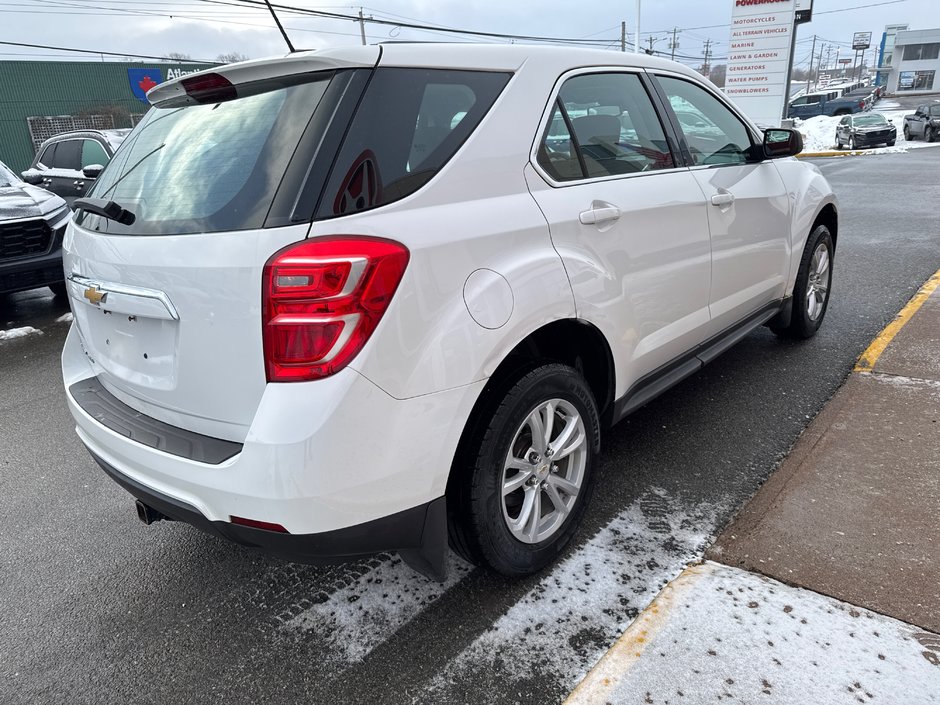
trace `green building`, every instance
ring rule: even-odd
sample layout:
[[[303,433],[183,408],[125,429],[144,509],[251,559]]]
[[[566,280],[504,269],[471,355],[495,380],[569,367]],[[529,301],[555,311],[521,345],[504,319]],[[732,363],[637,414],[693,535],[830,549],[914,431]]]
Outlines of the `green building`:
[[[80,129],[108,129],[134,126],[149,106],[145,98],[146,89],[166,80],[214,66],[214,64],[152,62],[36,61],[0,61],[0,160],[17,173],[28,167],[42,141],[55,134]]]

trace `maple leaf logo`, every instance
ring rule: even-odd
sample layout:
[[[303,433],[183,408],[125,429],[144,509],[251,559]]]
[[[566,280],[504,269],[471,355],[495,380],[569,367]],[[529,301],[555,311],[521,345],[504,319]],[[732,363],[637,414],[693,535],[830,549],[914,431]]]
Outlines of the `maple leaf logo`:
[[[138,84],[141,90],[145,93],[158,84],[147,74]]]

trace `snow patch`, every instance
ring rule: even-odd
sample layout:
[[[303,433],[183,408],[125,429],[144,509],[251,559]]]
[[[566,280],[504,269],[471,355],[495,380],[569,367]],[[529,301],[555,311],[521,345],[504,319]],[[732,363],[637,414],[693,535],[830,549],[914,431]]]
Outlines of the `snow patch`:
[[[30,326],[21,327],[5,330],[0,330],[0,341],[29,336],[30,335],[42,335],[42,331]]]
[[[940,381],[912,378],[900,375],[896,375],[883,373],[869,373],[872,379],[887,385],[902,388],[911,389],[915,388],[920,389],[927,387],[940,390]]]
[[[852,704],[857,703],[938,703],[940,639],[908,624],[845,603],[735,568],[707,562],[685,573],[663,593],[673,599],[661,627],[646,634],[631,667],[607,674],[603,665],[591,676],[594,698],[573,698],[573,702],[641,703],[644,694],[666,695],[681,689],[681,696],[671,702],[710,703],[721,701],[783,705],[798,703]]]
[[[325,602],[314,605],[285,622],[284,629],[304,633],[313,632],[317,641],[327,642],[332,657],[348,666],[360,662],[374,649],[470,573],[473,567],[451,553],[447,580],[442,584],[420,575],[397,558],[388,559],[347,586],[333,593]]]
[[[676,577],[687,564],[700,558],[711,538],[723,502],[691,509],[661,489],[652,489],[597,533],[590,541],[557,566],[544,579],[444,668],[431,683],[427,702],[448,702],[444,692],[456,687],[458,693],[471,686],[481,701],[488,701],[487,689],[495,696],[516,682],[538,680],[546,684],[545,702],[552,700],[550,690],[566,693],[605,652],[610,645],[668,581]]]
[[[71,323],[73,320],[73,312],[68,312],[56,319],[55,323]]]

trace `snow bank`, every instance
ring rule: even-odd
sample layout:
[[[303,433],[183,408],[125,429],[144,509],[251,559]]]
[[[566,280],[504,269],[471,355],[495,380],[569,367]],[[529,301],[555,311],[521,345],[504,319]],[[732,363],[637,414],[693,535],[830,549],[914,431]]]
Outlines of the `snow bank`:
[[[55,323],[71,323],[73,320],[73,312],[68,312],[56,319]]]
[[[41,335],[43,332],[30,326],[24,326],[26,327],[15,328],[4,330],[0,330],[0,341],[23,337],[35,334]]]

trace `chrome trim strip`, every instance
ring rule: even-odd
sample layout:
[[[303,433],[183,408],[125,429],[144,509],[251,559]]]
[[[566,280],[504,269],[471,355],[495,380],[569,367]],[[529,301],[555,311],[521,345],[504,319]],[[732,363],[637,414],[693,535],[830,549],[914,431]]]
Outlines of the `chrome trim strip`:
[[[72,272],[67,276],[67,280],[84,287],[94,287],[105,293],[111,293],[160,301],[173,320],[180,320],[179,314],[165,292],[157,290],[92,279]]]

